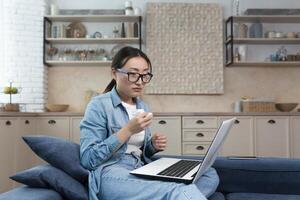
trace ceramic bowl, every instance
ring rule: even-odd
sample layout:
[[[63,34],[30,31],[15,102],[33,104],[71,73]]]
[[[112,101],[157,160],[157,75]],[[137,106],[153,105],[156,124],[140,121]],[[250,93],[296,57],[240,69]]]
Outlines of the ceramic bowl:
[[[67,110],[69,106],[70,105],[64,104],[47,104],[46,106],[46,110],[49,112],[63,112]]]
[[[277,109],[278,110],[284,112],[289,112],[296,108],[298,104],[299,103],[276,103],[275,106]]]

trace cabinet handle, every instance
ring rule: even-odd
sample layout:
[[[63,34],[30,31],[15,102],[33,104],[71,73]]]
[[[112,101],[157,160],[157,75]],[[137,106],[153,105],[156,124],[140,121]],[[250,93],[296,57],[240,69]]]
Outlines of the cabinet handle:
[[[202,120],[197,120],[196,123],[199,124],[204,124],[204,121]]]
[[[273,124],[277,123],[276,122],[275,120],[269,120],[268,123]]]
[[[54,120],[49,120],[48,123],[49,124],[54,125],[52,124],[56,124],[56,121]]]
[[[236,121],[233,123],[238,124],[241,122],[239,120],[234,120]]]
[[[199,150],[204,150],[204,147],[202,146],[197,146],[196,149]]]
[[[5,124],[8,126],[10,126],[12,124],[11,121],[8,120],[8,122],[7,120]]]
[[[202,133],[197,133],[196,136],[199,137],[204,137],[204,134]]]
[[[161,124],[165,124],[168,123],[164,120],[161,120],[157,123]]]
[[[25,124],[30,124],[30,121],[29,120],[25,120]]]

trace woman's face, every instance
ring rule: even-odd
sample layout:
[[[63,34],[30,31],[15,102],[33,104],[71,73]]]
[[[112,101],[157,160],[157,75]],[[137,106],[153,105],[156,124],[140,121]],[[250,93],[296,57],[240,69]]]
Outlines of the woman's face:
[[[136,82],[132,82],[128,80],[128,76],[127,72],[132,73],[139,73],[134,75],[134,76],[138,77],[138,74],[146,74],[150,72],[150,68],[148,64],[144,58],[139,56],[140,57],[134,57],[128,60],[124,67],[118,70],[114,69],[112,70],[113,76],[117,83],[117,90],[123,101],[131,103],[133,98],[140,96],[142,94],[144,87],[146,83],[143,82],[141,76]]]

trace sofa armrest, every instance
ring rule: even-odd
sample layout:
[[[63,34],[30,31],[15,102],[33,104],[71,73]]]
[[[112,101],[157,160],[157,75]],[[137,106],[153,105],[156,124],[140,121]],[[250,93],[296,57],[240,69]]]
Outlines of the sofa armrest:
[[[300,159],[276,158],[268,158],[246,159],[240,159],[218,158],[213,166],[217,171],[219,175],[220,179],[220,184],[218,188],[218,191],[225,193],[241,192],[279,194],[300,194]]]

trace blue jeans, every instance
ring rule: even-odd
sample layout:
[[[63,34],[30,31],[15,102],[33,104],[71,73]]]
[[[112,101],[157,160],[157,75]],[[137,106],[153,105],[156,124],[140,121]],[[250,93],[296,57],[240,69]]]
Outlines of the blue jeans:
[[[130,174],[130,171],[143,165],[139,158],[131,155],[126,155],[117,163],[106,167],[102,170],[101,185],[101,192],[100,190],[101,199],[106,200],[146,200],[150,199],[161,200],[193,200],[197,199],[200,200],[206,200],[207,197],[214,193],[219,183],[219,179],[216,171],[212,168],[207,171],[197,182],[196,184],[191,184],[187,185],[182,183],[168,182],[153,180],[143,179]]]

